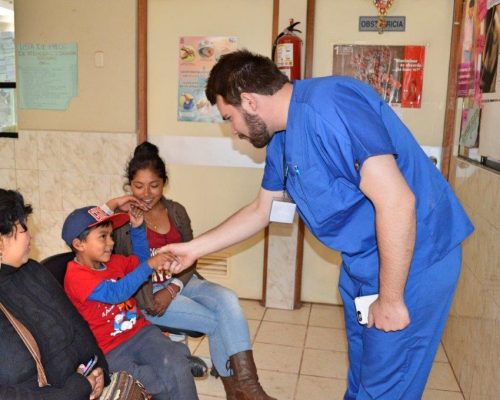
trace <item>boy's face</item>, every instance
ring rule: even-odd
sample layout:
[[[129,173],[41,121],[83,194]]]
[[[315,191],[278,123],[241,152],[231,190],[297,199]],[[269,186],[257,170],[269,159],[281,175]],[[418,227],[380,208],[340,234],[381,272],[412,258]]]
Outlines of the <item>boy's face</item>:
[[[99,226],[91,230],[86,238],[82,242],[81,240],[76,248],[78,252],[78,256],[83,263],[91,267],[98,267],[100,263],[105,263],[109,261],[111,257],[114,244],[112,237],[113,228],[111,224],[107,224],[102,226]]]

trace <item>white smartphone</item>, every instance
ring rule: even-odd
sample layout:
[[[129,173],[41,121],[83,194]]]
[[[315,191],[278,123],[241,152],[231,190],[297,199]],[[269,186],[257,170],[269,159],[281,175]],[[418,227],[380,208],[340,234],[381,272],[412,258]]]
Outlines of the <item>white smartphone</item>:
[[[368,318],[369,308],[372,303],[378,298],[378,294],[372,294],[374,295],[361,296],[354,299],[357,314],[358,322],[362,325],[366,325],[368,322]]]

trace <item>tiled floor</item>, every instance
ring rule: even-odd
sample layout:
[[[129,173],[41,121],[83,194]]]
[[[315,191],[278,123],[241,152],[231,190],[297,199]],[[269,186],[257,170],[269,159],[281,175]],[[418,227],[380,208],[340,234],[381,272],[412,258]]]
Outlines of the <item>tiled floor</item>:
[[[342,307],[312,304],[305,304],[300,310],[288,311],[263,308],[257,301],[241,300],[248,321],[254,346],[254,354],[261,382],[268,393],[280,400],[341,400],[346,387],[347,349],[342,311]],[[464,400],[442,347],[440,345],[423,398],[425,400]],[[224,399],[225,395],[221,381],[211,376],[196,380],[200,400],[209,400]],[[209,356],[207,339],[189,339],[189,346],[194,354],[201,356]]]

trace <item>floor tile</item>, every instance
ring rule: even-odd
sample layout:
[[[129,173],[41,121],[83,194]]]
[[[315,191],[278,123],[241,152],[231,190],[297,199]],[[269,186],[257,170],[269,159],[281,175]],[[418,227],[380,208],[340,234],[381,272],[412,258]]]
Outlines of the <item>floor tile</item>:
[[[210,356],[209,346],[208,337],[204,337],[202,341],[201,341],[193,354],[197,355],[198,356]]]
[[[240,304],[242,307],[245,315],[248,320],[261,320],[266,310],[266,308],[262,306],[261,306],[259,302],[255,300],[248,300],[240,299]]]
[[[280,400],[294,400],[295,389],[297,384],[298,376],[297,374],[279,372],[275,371],[259,370],[258,373],[261,384],[267,394]]]
[[[268,394],[280,400],[342,400],[347,385],[346,380],[348,366],[347,347],[342,307],[332,305],[306,304],[300,310],[287,310],[267,309],[254,300],[241,300],[241,304],[247,317],[251,339],[253,343],[254,355],[261,383]],[[464,400],[442,345],[440,343],[422,400]],[[221,380],[210,376],[195,379],[200,400],[220,400],[226,398]],[[207,336],[198,339],[190,338],[187,342],[192,353],[210,359]]]
[[[306,331],[306,326],[288,324],[263,321],[256,336],[256,343],[260,343],[277,344],[301,348],[304,346]]]
[[[315,326],[341,329],[345,329],[343,307],[339,306],[329,305],[324,305],[312,304],[310,317],[309,322],[309,326]]]
[[[198,394],[200,395],[211,396],[217,398],[226,398],[225,393],[221,379],[209,375],[203,378],[195,378],[195,382]]]
[[[255,362],[259,371],[264,370],[269,370],[282,372],[295,373],[299,372],[302,355],[302,350],[294,347],[259,343],[254,344],[254,354]]]
[[[347,353],[322,350],[306,349],[305,348],[300,373],[302,375],[308,375],[322,377],[342,379],[347,379],[348,361]]]
[[[455,391],[459,392],[460,390],[450,365],[447,363],[442,363],[438,362],[434,363],[428,380],[426,388],[429,389],[434,389],[451,391]]]
[[[320,349],[338,351],[347,352],[347,340],[346,335],[344,330],[331,328],[313,327],[309,327],[307,331],[306,338],[306,343],[304,347],[314,349]]]
[[[199,395],[199,400],[215,400],[226,399],[226,398],[225,394],[223,397],[217,397],[205,395]]]
[[[449,362],[443,347],[441,343],[440,343],[435,357],[434,362]]]
[[[463,395],[459,392],[446,391],[431,389],[426,389],[423,394],[422,399],[423,400],[464,400],[464,399]]]
[[[250,339],[252,342],[254,341],[261,323],[261,321],[248,319],[250,320],[247,320],[249,327]]]
[[[311,306],[309,303],[304,303],[300,309],[294,310],[285,310],[271,309],[267,309],[263,319],[266,321],[281,322],[293,324],[306,325],[308,324]]]
[[[342,399],[346,389],[347,384],[345,380],[339,379],[325,378],[301,375],[298,381],[296,395],[294,400],[325,400],[327,399],[338,400]]]

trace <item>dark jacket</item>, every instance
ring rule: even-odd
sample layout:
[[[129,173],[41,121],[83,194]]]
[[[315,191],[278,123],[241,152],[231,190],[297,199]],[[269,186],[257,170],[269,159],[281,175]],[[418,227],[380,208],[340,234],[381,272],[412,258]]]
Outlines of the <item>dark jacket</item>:
[[[190,219],[185,209],[181,204],[163,197],[161,200],[181,236],[181,241],[184,242],[192,240],[193,236]],[[133,254],[130,236],[130,226],[127,224],[114,231],[113,235],[115,243],[114,250],[115,253],[127,256]],[[135,298],[140,308],[145,310],[154,309],[153,289],[151,280],[147,280],[141,287],[135,295]],[[196,270],[196,261],[193,265],[174,277],[179,279],[186,285]]]
[[[32,259],[18,269],[4,264],[0,267],[0,301],[32,334],[39,347],[42,361],[50,387],[38,388],[37,371],[33,357],[4,313],[0,310],[0,400],[88,400],[91,392],[91,387],[86,378],[76,372],[78,365],[86,362],[96,353],[99,358],[98,365],[108,374],[108,367],[104,356],[100,350],[88,326],[67,298],[61,286],[45,268]]]

